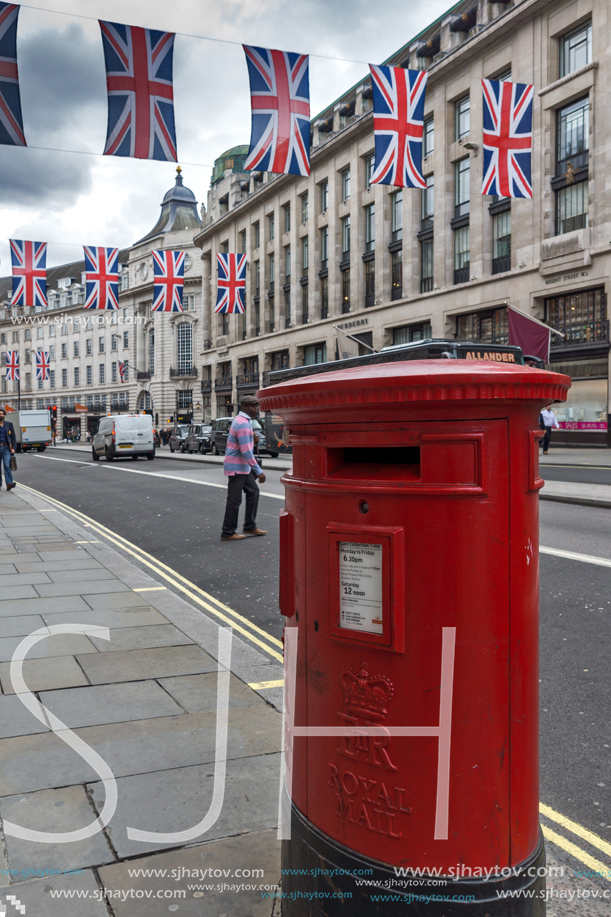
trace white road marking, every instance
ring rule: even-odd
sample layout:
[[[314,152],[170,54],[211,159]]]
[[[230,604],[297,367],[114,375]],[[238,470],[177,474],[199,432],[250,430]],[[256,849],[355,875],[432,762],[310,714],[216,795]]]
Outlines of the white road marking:
[[[170,474],[166,472],[157,472],[151,471],[147,472],[129,467],[122,467],[113,463],[95,464],[92,462],[84,462],[77,460],[70,460],[57,458],[36,454],[36,457],[45,460],[58,461],[84,465],[118,471],[168,479],[226,490],[226,483],[221,483],[193,480],[195,479]],[[261,490],[259,495],[271,498],[284,501],[285,499],[284,495],[275,494]]]
[[[584,554],[558,549],[540,546],[539,550],[541,554],[546,554],[561,557],[563,558],[602,566],[611,567],[611,560],[593,555]]]

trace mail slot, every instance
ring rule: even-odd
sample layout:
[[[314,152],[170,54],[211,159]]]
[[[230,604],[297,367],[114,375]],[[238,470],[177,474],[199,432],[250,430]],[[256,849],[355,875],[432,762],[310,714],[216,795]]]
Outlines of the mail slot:
[[[290,758],[290,837],[283,841],[283,917],[405,914],[409,904],[417,915],[543,915],[543,901],[525,896],[499,900],[498,891],[544,889],[544,847],[538,819],[538,489],[538,414],[546,403],[565,400],[570,381],[566,376],[511,363],[431,359],[360,366],[286,381],[258,392],[262,408],[280,415],[290,431],[294,469],[283,477],[287,500],[281,517],[280,608],[286,617],[285,642],[295,649],[296,666],[287,668],[285,682],[296,694],[287,718],[286,744]],[[420,872],[417,888],[409,878],[410,870]]]

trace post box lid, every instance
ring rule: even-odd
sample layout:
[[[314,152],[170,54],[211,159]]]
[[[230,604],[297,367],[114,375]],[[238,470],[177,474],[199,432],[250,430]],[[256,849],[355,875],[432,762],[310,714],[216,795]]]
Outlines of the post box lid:
[[[553,401],[565,401],[571,384],[570,376],[506,362],[448,359],[381,363],[326,372],[291,380],[260,390],[258,396],[262,409],[276,411],[286,420],[302,418],[313,411],[318,415],[326,409],[372,407],[395,410],[401,405],[412,406],[436,403],[451,405],[479,402],[483,405],[527,401],[542,406]]]

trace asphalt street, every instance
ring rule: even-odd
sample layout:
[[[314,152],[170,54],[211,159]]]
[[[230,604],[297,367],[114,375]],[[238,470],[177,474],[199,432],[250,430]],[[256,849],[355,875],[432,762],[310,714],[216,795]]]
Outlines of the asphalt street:
[[[263,485],[257,522],[269,535],[234,543],[221,543],[220,532],[226,489],[221,466],[163,461],[92,462],[87,453],[63,449],[19,456],[18,480],[83,513],[142,548],[276,637],[281,637],[282,620],[277,609],[278,514],[283,504],[282,472],[266,469],[267,482]],[[611,622],[611,568],[543,554],[540,559],[541,584],[541,801],[611,842],[611,797],[609,778],[611,759],[611,728],[608,714],[611,690],[610,634]],[[609,510],[554,503],[540,503],[541,543],[545,547],[610,558]],[[585,470],[607,475],[607,479],[596,478],[595,483],[608,483],[608,471]],[[547,465],[543,471],[548,478],[554,469]],[[566,476],[572,468],[557,469]]]

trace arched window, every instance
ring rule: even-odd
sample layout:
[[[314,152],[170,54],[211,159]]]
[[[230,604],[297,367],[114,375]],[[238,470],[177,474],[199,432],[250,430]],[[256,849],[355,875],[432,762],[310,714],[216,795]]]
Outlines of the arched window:
[[[138,404],[137,411],[150,410],[152,407],[150,392],[146,391],[140,393],[138,400]]]
[[[188,321],[177,325],[177,368],[180,372],[187,373],[191,371],[193,362],[192,355],[192,325]]]

